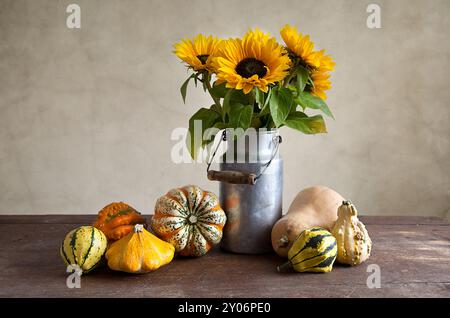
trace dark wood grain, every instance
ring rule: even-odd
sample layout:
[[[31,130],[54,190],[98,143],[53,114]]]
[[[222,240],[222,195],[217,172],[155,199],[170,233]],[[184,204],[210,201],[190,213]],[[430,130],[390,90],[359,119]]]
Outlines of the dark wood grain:
[[[66,287],[65,267],[59,255],[59,246],[66,233],[79,225],[92,223],[93,215],[73,216],[52,215],[48,216],[0,216],[0,297],[122,297],[126,296],[141,297],[450,297],[450,224],[440,218],[398,217],[362,217],[373,240],[373,252],[371,258],[364,264],[354,267],[336,266],[330,274],[277,273],[275,267],[285,260],[273,254],[257,255],[240,255],[227,253],[217,248],[204,257],[194,259],[177,258],[171,263],[152,273],[140,275],[125,274],[102,268],[88,275],[82,275],[81,289],[70,289]],[[366,271],[369,264],[378,264],[381,270],[381,289],[369,289],[365,283],[369,275]]]

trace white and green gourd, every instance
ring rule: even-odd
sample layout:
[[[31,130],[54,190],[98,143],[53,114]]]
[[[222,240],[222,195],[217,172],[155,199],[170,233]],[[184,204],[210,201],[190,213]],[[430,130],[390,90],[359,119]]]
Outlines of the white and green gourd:
[[[67,234],[61,246],[60,251],[61,256],[66,265],[78,265],[83,272],[83,273],[87,273],[99,265],[106,250],[107,246],[107,239],[103,232],[92,226],[82,226],[71,231]]]
[[[364,225],[357,217],[357,211],[354,205],[349,201],[343,201],[341,206],[338,209],[338,218],[332,230],[332,234],[334,235],[337,241],[338,252],[337,259],[339,263],[351,265],[357,265],[365,261],[370,257],[372,246],[372,242]]]
[[[219,243],[222,237],[222,231],[226,221],[226,216],[219,203],[219,200],[215,194],[193,185],[189,185],[184,187],[173,189],[158,199],[155,206],[155,212],[151,222],[151,227],[158,237],[172,244],[175,248],[176,252],[183,256],[193,256],[198,257],[206,254],[214,245]]]

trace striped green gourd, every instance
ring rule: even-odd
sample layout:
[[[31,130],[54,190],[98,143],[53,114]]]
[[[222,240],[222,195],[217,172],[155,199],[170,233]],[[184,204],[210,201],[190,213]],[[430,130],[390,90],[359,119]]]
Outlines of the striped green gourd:
[[[95,268],[99,263],[106,250],[107,244],[107,238],[101,231],[92,226],[82,226],[71,231],[67,234],[61,246],[60,251],[61,256],[66,265],[78,265],[85,274]]]
[[[337,255],[337,245],[335,237],[328,231],[323,228],[317,227],[303,231],[297,238],[288,252],[288,262],[278,267],[278,271],[281,271],[287,268],[292,268],[298,272],[330,272]]]

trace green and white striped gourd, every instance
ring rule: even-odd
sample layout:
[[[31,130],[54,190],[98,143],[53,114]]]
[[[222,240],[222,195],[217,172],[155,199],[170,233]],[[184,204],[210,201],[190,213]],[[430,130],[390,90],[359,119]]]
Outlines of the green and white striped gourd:
[[[292,268],[298,272],[330,272],[337,255],[337,242],[333,235],[328,231],[323,228],[318,227],[305,230],[299,235],[288,252],[288,262],[278,267],[278,271],[281,271],[286,268]]]
[[[370,256],[372,246],[372,242],[364,225],[357,217],[357,211],[354,205],[349,201],[343,201],[341,206],[338,209],[338,218],[332,230],[332,232],[336,239],[338,244],[338,249],[337,262],[354,266],[366,261]]]
[[[101,260],[107,248],[107,238],[101,231],[92,226],[82,226],[71,231],[67,234],[61,246],[60,251],[61,256],[66,265],[78,265],[85,274],[97,266]]]
[[[180,188],[173,189],[163,196],[158,199],[155,206],[155,212],[151,222],[152,229],[156,233],[158,237],[170,243],[174,246],[177,253],[184,256],[201,256],[207,253],[213,245],[219,243],[222,237],[222,231],[226,221],[226,216],[220,205],[217,196],[211,192],[205,191],[195,185],[191,185]]]

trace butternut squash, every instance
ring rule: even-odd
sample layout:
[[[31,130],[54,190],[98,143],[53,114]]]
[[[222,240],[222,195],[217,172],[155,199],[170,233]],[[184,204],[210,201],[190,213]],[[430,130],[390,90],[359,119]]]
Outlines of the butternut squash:
[[[314,186],[305,189],[298,193],[289,208],[287,213],[279,220],[273,226],[271,235],[273,248],[277,254],[283,257],[288,257],[288,252],[296,238],[305,230],[316,227],[320,227],[330,231],[337,219],[337,210],[344,198],[337,192],[325,186]]]

